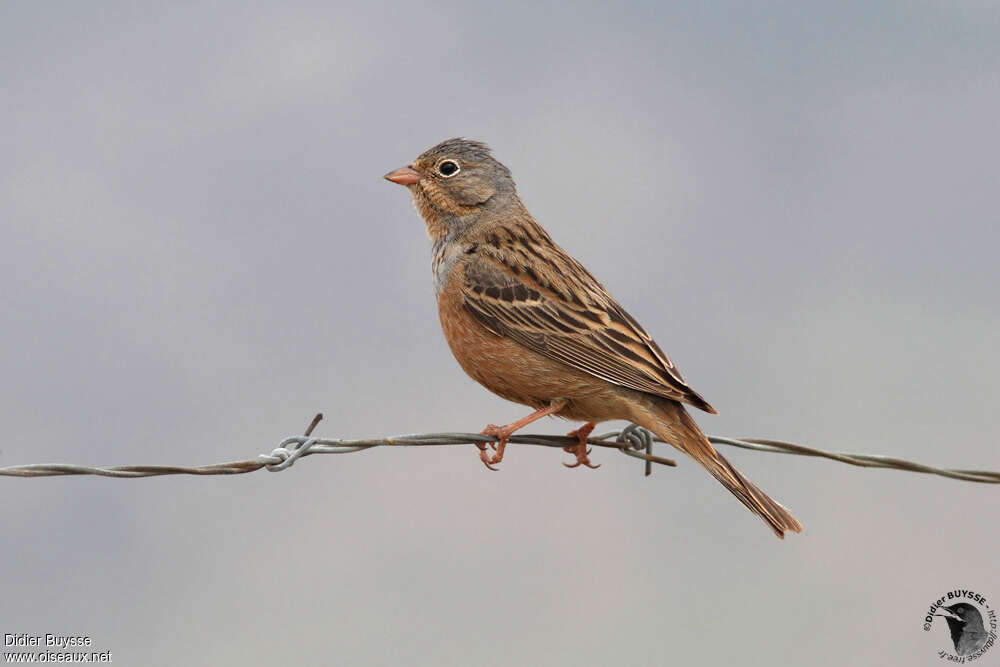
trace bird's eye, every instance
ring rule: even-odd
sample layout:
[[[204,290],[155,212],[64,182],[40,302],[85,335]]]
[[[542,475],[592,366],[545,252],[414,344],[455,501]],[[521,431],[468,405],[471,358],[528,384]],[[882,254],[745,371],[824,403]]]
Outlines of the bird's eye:
[[[445,160],[438,165],[438,172],[445,177],[450,177],[458,173],[460,169],[457,163],[451,160]]]

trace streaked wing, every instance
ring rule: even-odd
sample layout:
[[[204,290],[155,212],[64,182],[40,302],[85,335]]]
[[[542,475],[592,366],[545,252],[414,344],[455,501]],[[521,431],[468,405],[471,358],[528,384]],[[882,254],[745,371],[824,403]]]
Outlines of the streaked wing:
[[[614,384],[688,403],[711,413],[716,412],[705,400],[687,385],[674,365],[639,324],[621,308],[593,276],[560,248],[534,223],[523,223],[492,230],[470,251],[465,266],[464,307],[481,323],[496,334],[513,339],[533,350]]]

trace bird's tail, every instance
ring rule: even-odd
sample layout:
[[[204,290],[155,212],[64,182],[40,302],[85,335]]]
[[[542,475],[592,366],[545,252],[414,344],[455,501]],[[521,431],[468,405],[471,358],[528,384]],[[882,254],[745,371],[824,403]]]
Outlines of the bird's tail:
[[[781,505],[773,500],[743,476],[716,450],[681,404],[671,400],[657,397],[635,411],[633,420],[693,458],[703,466],[747,507],[769,525],[779,538],[784,538],[784,531],[801,532],[801,524]]]

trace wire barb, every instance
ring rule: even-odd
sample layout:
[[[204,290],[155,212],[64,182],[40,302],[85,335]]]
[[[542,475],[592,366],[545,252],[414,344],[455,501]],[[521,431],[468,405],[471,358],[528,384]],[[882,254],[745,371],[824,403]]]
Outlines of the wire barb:
[[[309,437],[323,417],[322,413],[317,413],[301,437],[295,436],[284,439],[269,455],[262,454],[258,456],[258,460],[262,462],[269,471],[277,472],[291,467],[297,459],[310,453],[313,445],[318,441],[316,439]],[[286,448],[290,444],[296,445],[290,449]]]
[[[193,467],[157,465],[94,467],[60,463],[23,465],[0,468],[0,476],[29,477],[88,475],[121,478],[133,478],[179,474],[198,475],[228,475],[249,473],[263,468],[275,472],[289,468],[298,460],[314,454],[340,454],[358,452],[376,447],[473,445],[492,442],[492,438],[484,434],[455,432],[412,434],[373,439],[350,440],[315,438],[311,434],[324,416],[317,414],[303,434],[286,438],[269,454],[262,454],[255,459]],[[714,445],[725,445],[761,452],[789,454],[823,458],[859,467],[884,468],[929,474],[970,482],[1000,484],[1000,472],[975,470],[937,468],[897,458],[877,455],[831,452],[772,439],[707,436]],[[650,475],[653,463],[673,467],[677,463],[670,459],[653,455],[653,443],[666,443],[643,428],[633,424],[623,429],[587,438],[589,445],[616,449],[624,454],[645,461],[645,475]],[[575,437],[531,434],[513,434],[508,443],[562,448],[579,443]]]

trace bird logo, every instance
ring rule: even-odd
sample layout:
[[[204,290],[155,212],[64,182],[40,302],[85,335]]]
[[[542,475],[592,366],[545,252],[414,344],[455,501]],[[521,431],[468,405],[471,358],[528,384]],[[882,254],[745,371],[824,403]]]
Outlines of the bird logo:
[[[942,612],[934,615],[944,617],[947,622],[957,656],[968,656],[981,649],[990,637],[985,629],[982,615],[978,609],[971,604],[964,602],[940,608]]]
[[[998,619],[996,609],[990,607],[985,596],[969,590],[954,590],[948,592],[931,605],[924,620],[924,630],[929,632],[934,618],[944,618],[947,624],[954,650],[954,654],[949,650],[938,650],[939,657],[948,661],[962,663],[979,658],[997,642]]]

